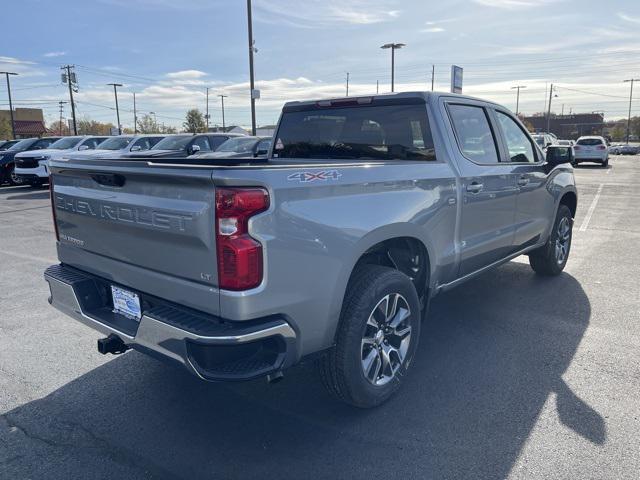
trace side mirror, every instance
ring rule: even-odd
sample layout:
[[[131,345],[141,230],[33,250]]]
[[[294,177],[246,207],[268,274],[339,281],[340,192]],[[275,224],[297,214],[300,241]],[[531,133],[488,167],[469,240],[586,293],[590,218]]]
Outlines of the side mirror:
[[[189,152],[190,154],[194,154],[200,151],[201,149],[199,145],[195,145],[195,144],[190,147]]]
[[[546,162],[549,167],[552,168],[558,165],[569,163],[573,163],[574,159],[573,147],[565,146],[551,145],[547,148],[546,155]]]
[[[79,146],[78,150],[81,151],[88,150],[89,148],[89,146],[87,145],[83,145]]]
[[[257,149],[254,155],[256,157],[262,156],[266,156],[268,154],[268,150],[266,149]]]
[[[130,150],[131,152],[135,152],[140,151],[142,150],[141,146],[137,145],[133,146],[132,146]]]

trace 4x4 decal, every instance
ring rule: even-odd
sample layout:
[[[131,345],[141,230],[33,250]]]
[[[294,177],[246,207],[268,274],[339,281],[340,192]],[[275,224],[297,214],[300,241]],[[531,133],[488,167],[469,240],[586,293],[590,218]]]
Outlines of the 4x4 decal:
[[[330,180],[336,180],[342,175],[336,170],[328,170],[330,171],[308,172],[310,171],[299,172],[293,173],[286,178],[290,181],[298,181],[302,183],[306,183],[315,181],[319,180],[323,181]]]

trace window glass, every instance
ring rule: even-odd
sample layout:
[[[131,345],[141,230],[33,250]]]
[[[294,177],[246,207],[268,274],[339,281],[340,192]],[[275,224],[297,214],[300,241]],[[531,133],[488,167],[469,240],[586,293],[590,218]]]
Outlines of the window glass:
[[[272,139],[262,139],[258,144],[256,148],[256,151],[268,151],[271,146]]]
[[[155,150],[181,150],[185,148],[190,142],[193,137],[192,135],[174,135],[166,137],[162,140],[157,143],[153,148]]]
[[[231,138],[220,145],[216,150],[220,152],[239,153],[250,153],[256,143],[256,139],[252,137],[247,138],[243,137],[239,137],[235,138]]]
[[[280,158],[353,159],[372,160],[436,160],[425,104],[411,104],[409,105],[363,105],[344,107],[331,107],[327,108],[310,106],[308,110],[284,111],[276,136],[274,155]]]
[[[450,105],[449,109],[453,125],[457,135],[460,148],[464,155],[471,160],[478,163],[498,163],[498,157],[496,145],[485,110],[481,107],[466,105]]]
[[[119,150],[126,147],[131,141],[134,137],[123,137],[117,136],[119,137],[111,137],[107,139],[99,145],[99,149],[104,150]]]
[[[577,143],[578,145],[589,146],[593,146],[602,145],[603,143],[601,139],[595,138],[580,138],[582,139],[578,139]]]
[[[536,160],[532,143],[528,136],[512,118],[502,112],[496,111],[497,117],[507,144],[508,151],[511,162],[527,162],[534,163]]]
[[[45,149],[47,148],[59,139],[60,138],[43,138],[38,140],[29,147],[29,150],[41,149]]]
[[[77,146],[83,139],[83,137],[64,137],[50,144],[49,148],[59,150],[63,150],[73,148]]]
[[[207,137],[201,136],[202,137],[197,137],[193,143],[193,145],[197,145],[200,147],[200,151],[209,151],[211,150],[209,142]]]
[[[220,146],[227,141],[231,137],[223,136],[214,136],[210,137],[210,142],[212,150],[217,150],[219,146]]]
[[[152,146],[151,139],[148,137],[144,137],[139,139],[132,145],[132,149],[134,147],[140,147],[140,151],[144,151],[149,150]]]

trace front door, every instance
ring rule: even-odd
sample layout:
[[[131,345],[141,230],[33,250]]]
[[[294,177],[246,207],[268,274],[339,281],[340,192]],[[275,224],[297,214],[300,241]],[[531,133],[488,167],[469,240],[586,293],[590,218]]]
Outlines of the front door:
[[[447,108],[458,147],[457,162],[461,176],[462,196],[461,216],[459,229],[460,255],[459,278],[504,258],[513,252],[513,243],[515,228],[515,216],[518,188],[511,170],[511,165],[500,161],[502,145],[495,133],[495,126],[487,109],[482,103],[468,103],[448,103]]]

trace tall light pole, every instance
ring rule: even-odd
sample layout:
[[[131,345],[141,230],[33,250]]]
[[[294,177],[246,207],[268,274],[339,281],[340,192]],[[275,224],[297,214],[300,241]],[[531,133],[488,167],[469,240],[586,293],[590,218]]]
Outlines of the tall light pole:
[[[431,79],[431,91],[434,91],[434,87],[435,71],[435,66],[436,65],[432,64]]]
[[[137,135],[137,117],[136,98],[136,92],[133,92],[133,104],[134,124],[134,135]]]
[[[391,92],[394,92],[395,62],[395,50],[407,46],[402,43],[387,43],[380,47],[382,49],[391,49]]]
[[[223,132],[225,128],[225,118],[224,99],[228,96],[226,95],[220,94],[218,95],[221,99],[222,117],[222,122]],[[253,133],[252,133],[255,137],[255,123],[253,126]]]
[[[9,76],[12,75],[16,76],[18,74],[14,72],[8,72],[0,72],[0,74],[4,74],[6,76],[6,80],[8,93],[9,104],[12,132],[13,139],[16,139],[15,126],[14,113],[13,113],[11,92]]]
[[[253,55],[256,50],[254,45],[252,27],[252,9],[251,0],[247,0],[247,9],[248,31],[249,53],[250,79],[251,101],[251,111],[252,133],[254,137],[256,134],[255,99],[254,76],[254,66]]]
[[[349,72],[346,72],[346,95],[348,98],[349,94]]]
[[[635,81],[640,81],[640,79],[636,78],[635,78],[624,80],[625,83],[629,82],[630,84],[629,108],[628,113],[628,117],[626,133],[626,141],[627,145],[629,143],[630,133],[631,109],[632,105],[633,85]]]
[[[520,89],[524,89],[528,87],[525,86],[523,85],[516,85],[518,86],[511,87],[511,89],[515,89],[517,90],[516,105],[516,116],[518,116],[519,112],[519,103]]]
[[[205,87],[206,91],[206,111],[205,115],[207,132],[209,131],[209,121],[210,117],[209,112],[209,91],[210,87]]]
[[[114,90],[115,102],[116,108],[117,120],[118,134],[121,135],[122,133],[119,114],[118,98],[117,93],[117,87],[119,87],[123,86],[122,84],[114,83],[110,83],[106,85],[108,85],[113,86]]]
[[[63,109],[65,108],[62,106],[68,102],[63,101],[59,101],[59,135],[62,136],[63,134]]]
[[[554,94],[553,94],[555,89],[553,84],[550,85],[549,94],[548,106],[547,117],[547,124],[546,133],[550,133],[550,123],[551,105]]]

